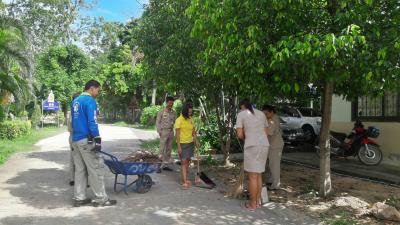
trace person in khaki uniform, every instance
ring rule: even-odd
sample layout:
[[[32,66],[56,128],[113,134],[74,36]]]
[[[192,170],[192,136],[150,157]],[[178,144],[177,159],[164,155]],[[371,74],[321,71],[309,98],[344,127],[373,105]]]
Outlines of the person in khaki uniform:
[[[156,124],[157,131],[160,137],[160,157],[163,162],[162,166],[163,170],[171,171],[173,170],[166,165],[171,162],[171,156],[172,146],[174,135],[174,130],[173,132],[174,125],[176,118],[176,113],[173,109],[174,99],[173,97],[166,97],[166,107],[160,111],[157,115]],[[162,171],[157,171],[160,172]]]
[[[69,143],[71,152],[70,156],[70,160],[69,171],[70,179],[69,183],[72,187],[74,185],[75,167],[75,163],[74,165],[72,150],[73,152],[72,139],[73,134],[72,131],[72,125],[71,120],[72,120],[71,116],[71,112],[69,112],[67,118],[68,118],[66,122],[67,124],[68,132],[70,133],[69,138]],[[76,92],[72,97],[72,101],[76,99],[76,98],[80,96],[81,92]]]
[[[269,126],[268,133],[268,139],[270,144],[268,156],[268,160],[266,166],[266,172],[263,176],[263,180],[267,183],[269,189],[271,190],[280,189],[280,172],[281,168],[280,168],[282,152],[284,144],[282,136],[282,131],[280,125],[280,120],[276,113],[276,108],[270,105],[266,105],[262,108],[267,118]],[[270,174],[267,177],[267,171]]]

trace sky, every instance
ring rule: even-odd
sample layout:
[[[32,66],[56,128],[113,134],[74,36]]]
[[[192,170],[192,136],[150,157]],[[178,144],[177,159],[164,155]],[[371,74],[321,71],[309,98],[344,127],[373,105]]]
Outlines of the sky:
[[[127,22],[131,17],[137,18],[141,16],[143,12],[143,4],[147,4],[149,0],[94,0],[98,3],[94,7],[88,10],[83,11],[82,14],[89,16],[100,17],[100,16],[104,17],[106,21],[123,22]]]

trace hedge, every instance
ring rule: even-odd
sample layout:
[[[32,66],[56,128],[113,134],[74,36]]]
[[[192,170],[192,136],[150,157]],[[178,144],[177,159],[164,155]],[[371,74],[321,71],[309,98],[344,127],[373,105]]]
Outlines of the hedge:
[[[158,113],[162,108],[162,106],[158,105],[153,105],[155,106],[151,106],[144,108],[140,119],[140,124],[144,126],[150,126],[155,124],[157,115]]]
[[[31,126],[31,121],[23,121],[17,120],[15,121],[8,121],[0,122],[0,139],[14,139],[16,138],[30,133],[32,125]]]

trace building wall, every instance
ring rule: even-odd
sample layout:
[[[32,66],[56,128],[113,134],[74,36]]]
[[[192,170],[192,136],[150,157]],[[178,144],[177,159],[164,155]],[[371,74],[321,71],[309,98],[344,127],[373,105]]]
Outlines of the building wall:
[[[376,140],[380,146],[384,156],[382,163],[387,165],[400,166],[400,122],[366,122],[363,124],[367,127],[370,126],[374,126],[380,128],[380,136]],[[336,95],[333,99],[332,113],[332,117],[331,130],[339,132],[349,133],[353,127],[353,123],[351,120],[351,103],[342,99]]]
[[[332,101],[332,106],[333,104],[332,111],[332,122],[351,122],[351,102],[345,100],[340,97],[341,96],[334,95]]]

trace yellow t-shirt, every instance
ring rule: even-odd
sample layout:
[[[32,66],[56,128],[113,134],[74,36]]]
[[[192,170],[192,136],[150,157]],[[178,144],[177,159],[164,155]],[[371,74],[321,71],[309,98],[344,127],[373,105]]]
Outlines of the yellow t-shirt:
[[[180,129],[180,143],[185,144],[194,142],[193,141],[193,133],[194,125],[192,119],[193,118],[185,119],[182,115],[178,117],[175,122],[175,129]]]

